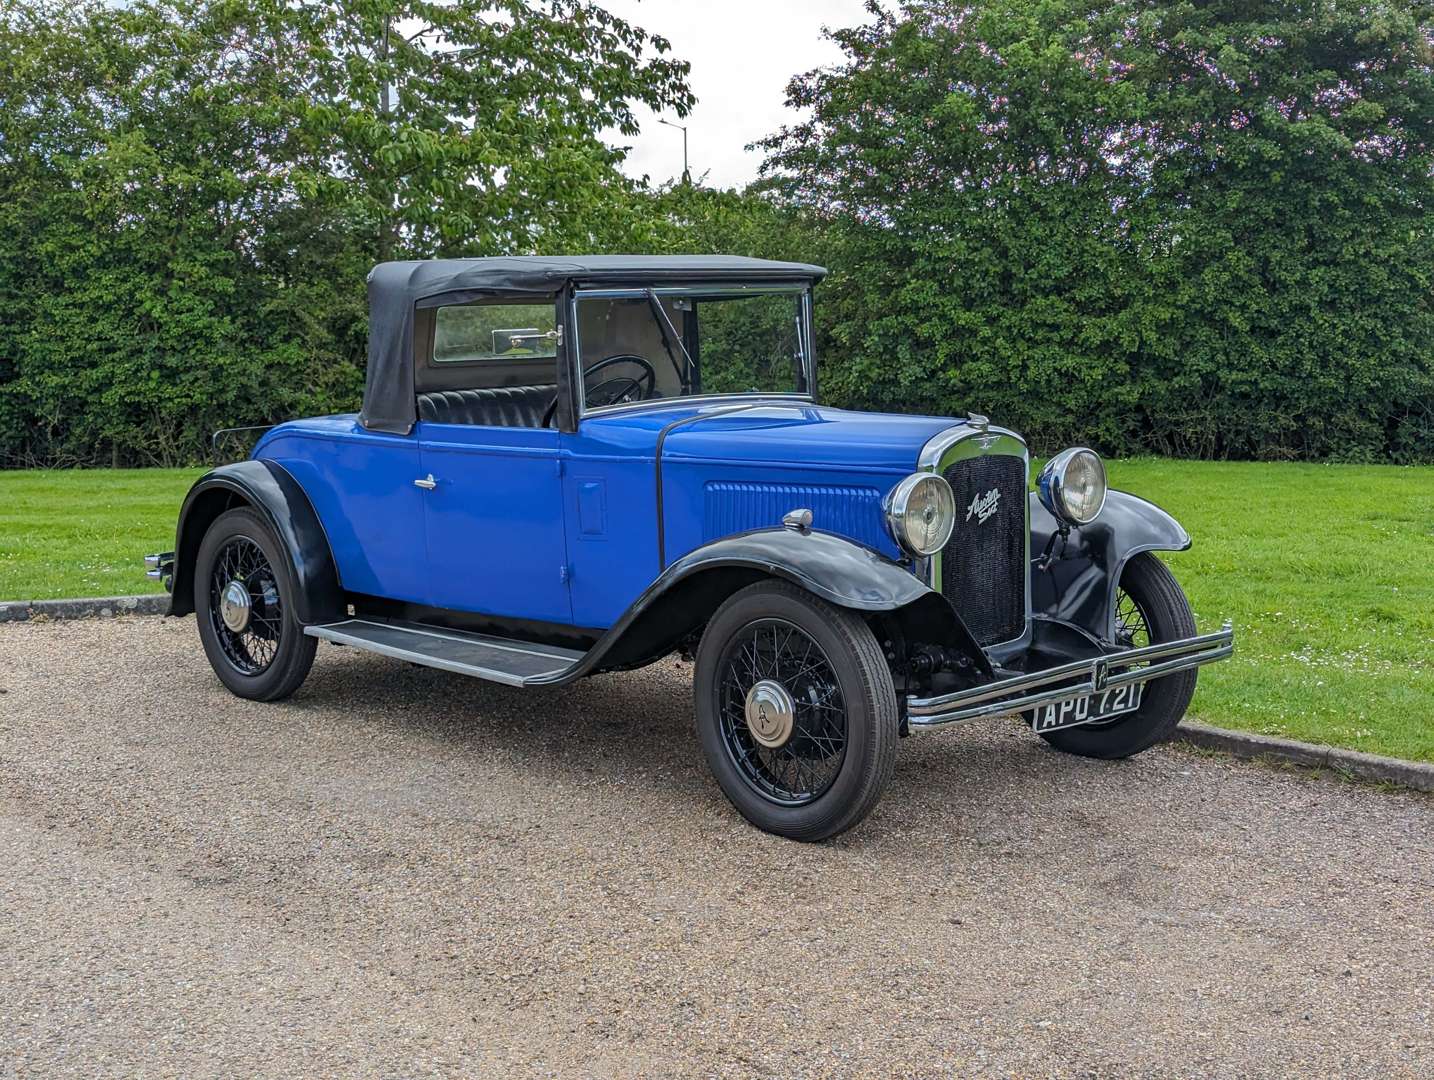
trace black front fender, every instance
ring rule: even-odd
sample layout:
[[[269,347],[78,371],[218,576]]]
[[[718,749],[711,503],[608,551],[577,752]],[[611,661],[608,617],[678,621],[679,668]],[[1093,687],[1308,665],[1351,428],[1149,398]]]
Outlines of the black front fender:
[[[908,613],[932,641],[957,645],[983,666],[986,659],[948,603],[903,565],[844,537],[817,531],[804,532],[778,527],[751,531],[713,541],[672,562],[592,648],[581,664],[561,677],[564,682],[596,671],[633,667],[664,655],[686,636],[698,631],[729,594],[762,579],[784,579],[839,607],[875,614],[890,612]]]
[[[838,606],[866,611],[889,611],[903,606],[932,591],[907,568],[871,549],[834,534],[812,530],[803,532],[778,526],[734,535],[703,545],[673,562],[648,591],[680,580],[697,571],[726,566],[748,567],[789,580]]]
[[[1137,553],[1155,550],[1184,551],[1192,545],[1190,535],[1170,514],[1154,504],[1125,492],[1111,490],[1099,517],[1089,525],[1072,529],[1064,542],[1057,536],[1059,522],[1046,510],[1034,493],[1029,496],[1032,568],[1031,583],[1033,612],[1072,623],[1108,643],[1114,640],[1115,593],[1125,564]]]
[[[343,597],[328,541],[313,507],[299,483],[279,464],[265,460],[245,460],[208,471],[193,484],[182,506],[177,526],[170,615],[184,615],[194,612],[194,569],[199,546],[207,529],[220,514],[239,506],[249,506],[264,518],[290,556],[295,585],[295,615],[302,624],[331,621],[343,613]]]

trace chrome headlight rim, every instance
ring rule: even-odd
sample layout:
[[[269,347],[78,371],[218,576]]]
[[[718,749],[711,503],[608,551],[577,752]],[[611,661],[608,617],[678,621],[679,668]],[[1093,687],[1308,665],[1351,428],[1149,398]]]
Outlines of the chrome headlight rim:
[[[954,494],[945,478],[934,472],[918,471],[905,477],[894,486],[884,500],[885,519],[888,531],[904,553],[915,558],[929,558],[939,553],[946,545],[954,529],[956,516]],[[924,546],[916,543],[911,536],[912,519],[910,515],[913,496],[922,485],[933,483],[945,491],[945,500],[948,511],[937,533],[937,540]]]
[[[1065,524],[1078,527],[1090,524],[1098,518],[1103,508],[1109,492],[1107,476],[1103,460],[1099,454],[1087,447],[1077,446],[1062,451],[1051,458],[1042,469],[1037,484],[1038,496],[1043,506],[1054,516]],[[1075,512],[1067,498],[1067,479],[1073,465],[1078,459],[1090,461],[1099,472],[1100,494],[1093,511],[1082,517]]]

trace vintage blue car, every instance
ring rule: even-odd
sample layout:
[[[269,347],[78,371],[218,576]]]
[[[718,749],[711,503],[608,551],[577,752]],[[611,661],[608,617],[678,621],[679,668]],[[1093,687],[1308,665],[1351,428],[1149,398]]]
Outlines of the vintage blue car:
[[[714,777],[736,808],[757,827],[802,840],[828,839],[864,819],[888,782],[901,736],[983,718],[1017,715],[1058,749],[1103,759],[1131,755],[1170,735],[1189,703],[1198,666],[1231,654],[1231,627],[1200,636],[1181,588],[1153,551],[1187,549],[1188,533],[1156,505],[1108,488],[1101,458],[1081,447],[1054,456],[1029,494],[1027,445],[976,414],[960,419],[845,411],[818,404],[811,318],[818,266],[737,257],[612,257],[451,259],[379,264],[369,276],[370,347],[362,412],[281,423],[261,436],[248,460],[214,469],[196,482],[180,510],[175,550],[148,560],[172,590],[171,615],[196,614],[202,645],[219,679],[238,696],[269,702],[295,693],[323,640],[515,686],[539,688],[650,663],[677,651],[695,658],[695,722]]]

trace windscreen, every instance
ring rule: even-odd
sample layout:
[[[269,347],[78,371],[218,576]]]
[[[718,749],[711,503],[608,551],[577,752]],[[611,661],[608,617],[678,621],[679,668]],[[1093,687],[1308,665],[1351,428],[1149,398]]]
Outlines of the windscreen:
[[[592,408],[647,399],[702,395],[806,393],[809,384],[805,294],[800,290],[753,290],[648,291],[578,298],[578,327],[586,406]]]

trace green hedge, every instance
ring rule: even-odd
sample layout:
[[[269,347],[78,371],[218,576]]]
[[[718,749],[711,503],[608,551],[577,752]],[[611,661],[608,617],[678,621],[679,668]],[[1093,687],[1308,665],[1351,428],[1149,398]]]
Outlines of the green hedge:
[[[1026,433],[1041,451],[1079,440],[1116,455],[1434,461],[1434,13],[1419,3],[1084,0],[912,0],[833,34],[847,60],[791,82],[794,123],[767,141],[767,177],[748,194],[680,187],[654,193],[624,180],[599,130],[633,130],[632,104],[685,111],[684,65],[662,57],[666,46],[580,0],[558,17],[541,5],[495,5],[517,19],[505,30],[485,0],[435,7],[412,0],[346,0],[303,10],[279,0],[18,0],[0,14],[0,465],[179,464],[200,460],[213,429],[357,408],[366,342],[364,275],[377,258],[524,251],[722,251],[825,262],[833,271],[817,302],[824,397],[842,405],[951,414],[977,410]],[[421,9],[477,53],[433,55],[398,43],[382,53],[383,27]],[[380,107],[381,84],[395,86],[392,112]]]
[[[939,412],[982,411],[1030,432],[1045,448],[1079,439],[1118,454],[1434,461],[1434,92],[1430,49],[1434,12],[1418,3],[1083,0],[918,0],[835,36],[848,60],[794,80],[789,98],[812,115],[768,140],[770,185],[820,222],[836,273],[823,298],[830,389],[847,402]]]

